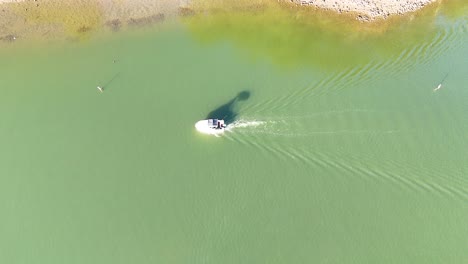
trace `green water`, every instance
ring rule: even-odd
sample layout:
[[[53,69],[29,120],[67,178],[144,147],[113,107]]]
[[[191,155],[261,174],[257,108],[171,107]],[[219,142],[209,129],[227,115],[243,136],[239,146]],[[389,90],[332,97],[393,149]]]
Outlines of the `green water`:
[[[19,43],[3,45],[0,51],[0,213],[0,263],[464,263],[468,262],[468,48],[468,18],[464,12],[454,17],[435,16],[429,27],[416,24],[402,25],[386,35],[357,37],[351,40],[314,29],[314,44],[303,53],[273,46],[277,33],[262,32],[245,37],[230,27],[213,29],[200,22],[190,21],[167,27],[106,35],[77,43]],[[219,138],[200,134],[193,124],[243,92],[251,95],[245,100],[237,100],[226,113],[234,119],[225,135]],[[252,45],[252,35],[259,35],[259,45]],[[344,60],[335,54],[344,54],[343,49],[350,49]],[[105,92],[101,94],[95,88],[104,85]],[[442,88],[434,92],[433,88],[443,81]]]

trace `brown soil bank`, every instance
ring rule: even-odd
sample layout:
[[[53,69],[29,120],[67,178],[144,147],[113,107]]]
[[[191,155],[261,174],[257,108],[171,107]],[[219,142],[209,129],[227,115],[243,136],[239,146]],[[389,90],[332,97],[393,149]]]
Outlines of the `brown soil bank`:
[[[158,24],[177,15],[181,7],[186,3],[182,0],[60,0],[0,0],[0,42],[12,42],[29,38],[54,39],[58,38],[81,39],[100,29],[105,29],[116,31],[126,27],[130,28]]]
[[[386,18],[392,15],[399,14],[399,15],[418,10],[429,4],[440,0],[293,0],[295,3],[303,5],[308,5],[331,10],[341,13],[356,13],[357,19],[366,21],[375,19],[376,18]]]
[[[235,0],[231,1],[221,0],[0,0],[0,43],[10,43],[31,38],[49,39],[60,38],[78,39],[85,38],[100,29],[106,29],[112,31],[118,31],[123,28],[130,28],[158,24],[176,16],[190,16],[198,14],[205,14],[206,8],[220,6],[234,6],[236,10],[252,10],[258,12],[264,7],[279,2],[286,9],[290,9],[284,3],[292,3],[337,11],[339,13],[347,13],[356,17],[360,20],[372,20],[376,18],[386,18],[393,14],[401,14],[417,10],[431,3],[444,0]],[[306,11],[306,8],[298,8]]]

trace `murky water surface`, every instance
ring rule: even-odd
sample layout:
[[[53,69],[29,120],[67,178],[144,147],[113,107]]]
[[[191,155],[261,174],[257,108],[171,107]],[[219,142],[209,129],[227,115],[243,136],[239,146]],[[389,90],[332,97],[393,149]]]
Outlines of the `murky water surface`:
[[[468,262],[468,85],[468,15],[466,3],[452,7],[447,3],[430,9],[415,17],[402,19],[381,32],[375,29],[356,30],[356,25],[332,20],[305,18],[309,11],[287,11],[268,5],[228,12],[218,9],[141,30],[95,34],[83,41],[49,42],[3,42],[0,47],[0,213],[0,260],[4,263],[462,263]],[[212,115],[229,121],[228,131],[221,137],[203,136],[194,129],[195,122]],[[96,86],[105,88],[101,94]]]

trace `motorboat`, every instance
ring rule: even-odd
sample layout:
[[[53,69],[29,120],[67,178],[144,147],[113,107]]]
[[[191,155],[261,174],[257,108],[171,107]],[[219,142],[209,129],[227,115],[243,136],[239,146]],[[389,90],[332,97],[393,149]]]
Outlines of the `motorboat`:
[[[198,131],[205,134],[217,135],[222,134],[227,126],[224,120],[220,119],[207,119],[205,120],[201,120],[196,123],[195,126]]]

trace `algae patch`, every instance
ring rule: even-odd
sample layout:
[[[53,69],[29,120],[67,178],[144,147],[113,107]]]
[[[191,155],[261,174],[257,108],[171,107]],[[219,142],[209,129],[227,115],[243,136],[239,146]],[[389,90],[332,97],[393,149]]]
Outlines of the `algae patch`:
[[[407,48],[412,46],[424,39],[430,40],[436,33],[433,25],[438,12],[438,6],[434,5],[409,15],[392,17],[386,20],[381,19],[370,23],[366,23],[356,20],[353,14],[338,14],[334,12],[310,7],[297,6],[282,2],[264,0],[225,2],[202,1],[195,1],[191,6],[190,15],[182,19],[194,36],[204,43],[212,43],[228,41],[254,58],[266,58],[281,66],[316,66],[324,69],[337,67],[335,61],[339,60],[343,69],[360,63],[368,63],[375,55],[389,59],[394,58]]]

